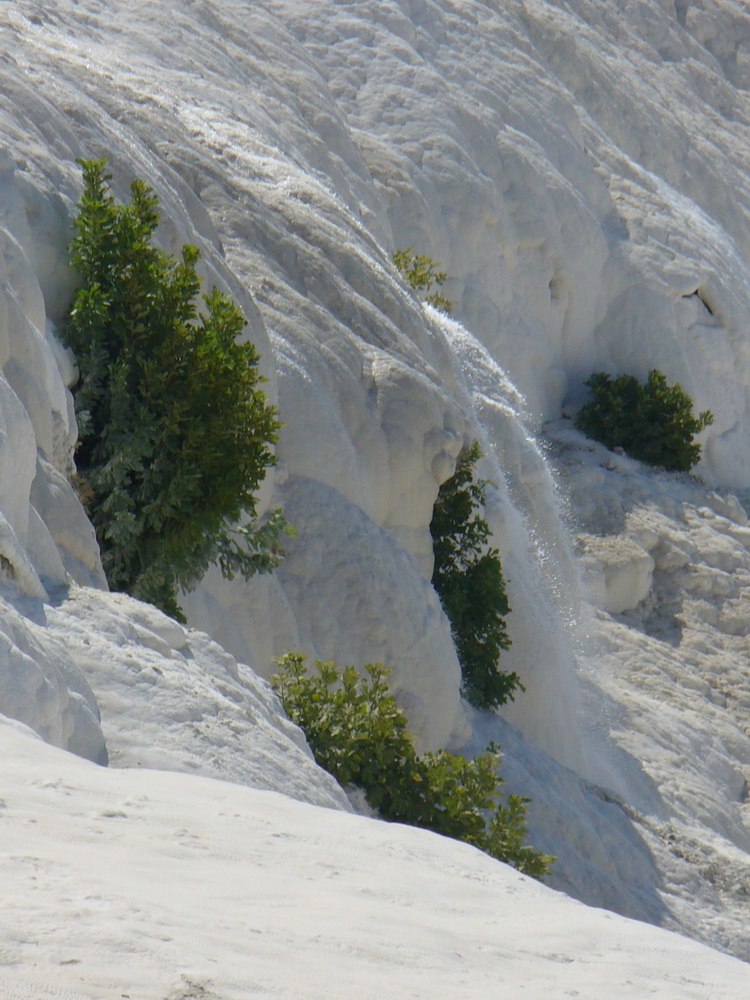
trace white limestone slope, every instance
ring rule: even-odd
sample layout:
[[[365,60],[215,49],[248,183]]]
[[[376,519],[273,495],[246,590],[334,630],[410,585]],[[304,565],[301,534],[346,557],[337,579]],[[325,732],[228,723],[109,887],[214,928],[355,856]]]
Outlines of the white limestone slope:
[[[693,477],[654,470],[593,444],[563,421],[547,429],[546,450],[558,471],[567,503],[565,512],[592,601],[579,627],[578,676],[584,702],[582,745],[588,784],[539,754],[530,759],[526,741],[515,731],[493,732],[483,719],[476,726],[476,746],[494,734],[506,751],[504,770],[512,789],[531,796],[532,840],[559,855],[550,883],[588,901],[686,932],[749,959],[747,900],[750,889],[750,717],[750,672],[747,661],[750,620],[750,538],[747,527],[750,496],[713,491]]]
[[[271,792],[154,771],[105,770],[63,755],[0,722],[0,751],[7,763],[0,811],[4,854],[0,996],[20,1000],[64,997],[68,1000],[121,1000],[123,995],[150,1000],[242,1000],[271,996],[294,1000],[454,996],[463,998],[576,996],[592,1000],[640,1000],[645,996],[674,1000],[738,1000],[746,994],[747,965],[688,939],[576,903],[489,859],[475,848],[422,831],[313,807]]]
[[[532,796],[533,842],[559,856],[554,883],[584,899],[687,932],[746,958],[750,953],[744,912],[748,843],[741,774],[750,761],[745,696],[725,706],[714,700],[746,687],[741,501],[715,494],[733,528],[698,514],[673,523],[682,500],[698,512],[709,502],[698,484],[675,486],[574,454],[560,460],[572,498],[570,524],[560,519],[550,466],[527,430],[580,402],[582,381],[596,368],[642,374],[656,365],[714,413],[699,471],[715,487],[750,487],[748,344],[746,14],[738,3],[427,0],[325,0],[98,2],[19,0],[0,19],[3,160],[0,164],[0,569],[6,601],[0,619],[0,707],[62,747],[102,760],[105,739],[114,763],[199,772],[346,808],[345,800],[304,754],[263,684],[236,661],[268,675],[272,658],[291,648],[353,664],[385,661],[421,745],[478,748],[500,736],[510,788]],[[123,598],[61,589],[69,582],[104,587],[91,529],[67,480],[74,434],[68,393],[73,363],[53,337],[75,287],[65,252],[81,175],[75,157],[108,155],[118,197],[137,176],[154,185],[164,211],[160,239],[171,250],[188,239],[202,248],[206,277],[240,302],[285,426],[260,507],[282,505],[299,532],[279,573],[244,584],[212,574],[184,601],[192,624],[218,638],[229,653]],[[445,617],[431,588],[429,522],[435,497],[463,444],[477,438],[483,446],[481,474],[493,480],[486,510],[509,582],[511,650],[503,663],[519,672],[528,690],[500,719],[469,713],[459,699],[459,670]],[[388,263],[390,251],[411,245],[443,262],[458,324],[422,308]],[[582,552],[584,590],[599,612],[580,629],[579,571],[569,532]],[[677,628],[676,592],[696,599],[694,622]]]

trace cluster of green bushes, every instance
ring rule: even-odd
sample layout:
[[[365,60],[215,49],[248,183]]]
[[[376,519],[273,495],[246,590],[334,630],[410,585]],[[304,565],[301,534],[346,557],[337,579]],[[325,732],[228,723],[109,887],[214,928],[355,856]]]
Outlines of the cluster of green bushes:
[[[82,279],[63,334],[77,356],[81,377],[74,396],[79,429],[78,482],[94,524],[109,585],[150,602],[181,619],[176,591],[192,587],[214,561],[227,576],[268,571],[280,562],[280,533],[291,530],[278,510],[261,525],[256,522],[256,492],[274,459],[272,449],[280,425],[262,390],[255,347],[237,342],[246,322],[236,304],[216,289],[203,297],[204,312],[197,310],[199,250],[187,244],[178,259],[152,245],[158,222],[158,200],[141,180],[131,184],[132,204],[119,206],[109,191],[105,160],[81,161],[85,181],[71,246],[71,263]],[[344,786],[358,786],[384,818],[413,824],[467,842],[531,875],[542,877],[554,859],[524,845],[526,799],[513,795],[499,803],[499,752],[493,744],[473,760],[444,751],[418,756],[381,665],[367,665],[364,679],[355,670],[317,661],[317,676],[309,676],[301,654],[286,655],[273,682],[289,717],[303,729],[317,761]],[[460,458],[454,475],[441,486],[430,526],[435,556],[433,583],[449,619],[462,671],[462,692],[473,705],[491,710],[524,689],[517,674],[499,670],[500,654],[510,646],[504,617],[510,613],[498,550],[489,547],[490,528],[481,514],[487,483],[474,477],[480,450],[475,442]],[[714,420],[709,410],[693,417],[690,397],[654,369],[643,387],[633,376],[596,373],[586,382],[593,396],[576,417],[576,427],[611,448],[620,447],[634,458],[674,470],[689,470],[701,455],[692,438]],[[391,257],[400,274],[435,307],[449,313],[452,303],[436,291],[447,279],[433,259],[408,249]]]
[[[646,383],[642,386],[634,375],[623,375],[612,378],[604,372],[596,372],[584,383],[591,391],[591,399],[579,410],[574,425],[588,436],[610,448],[620,447],[631,457],[671,471],[688,471],[700,458],[701,446],[693,441],[694,436],[714,421],[711,411],[703,411],[696,418],[692,412],[692,401],[679,384],[669,385],[664,374],[655,369],[650,371]]]
[[[153,603],[174,617],[182,617],[176,598],[177,588],[191,589],[214,560],[228,577],[238,572],[246,576],[273,568],[280,559],[279,534],[289,528],[278,510],[262,525],[256,524],[255,494],[274,458],[271,450],[280,424],[259,386],[258,356],[252,344],[236,342],[246,322],[235,303],[216,289],[203,297],[205,312],[197,312],[199,250],[186,244],[179,260],[152,245],[158,222],[158,197],[140,180],[131,184],[132,204],[118,205],[109,191],[105,160],[81,161],[85,188],[78,207],[70,258],[83,283],[74,298],[64,337],[76,354],[81,377],[74,396],[80,439],[76,456],[78,483],[96,531],[109,586]]]
[[[63,335],[77,357],[81,377],[74,394],[78,424],[77,483],[95,528],[109,585],[150,602],[181,620],[177,589],[190,589],[215,560],[227,576],[267,571],[279,564],[281,531],[291,531],[280,510],[257,525],[255,493],[274,460],[271,449],[279,428],[276,410],[264,399],[255,348],[237,340],[246,322],[234,302],[215,289],[203,297],[204,312],[199,312],[198,249],[186,244],[178,260],[152,244],[158,224],[158,200],[141,180],[131,184],[131,205],[119,205],[109,191],[105,159],[82,161],[84,182],[71,249],[71,263],[82,279]],[[359,786],[383,817],[424,827],[467,842],[537,878],[546,873],[553,859],[524,845],[526,800],[516,795],[497,803],[499,754],[493,744],[473,761],[444,751],[417,756],[382,666],[366,666],[367,681],[353,669],[318,663],[318,677],[309,677],[301,655],[287,654],[273,682],[289,715],[304,731],[318,762],[344,786]],[[474,481],[473,468],[480,455],[476,444],[462,458],[453,477],[441,488],[431,527],[435,548],[434,583],[450,619],[463,671],[463,692],[474,704],[491,708],[507,700],[520,685],[518,676],[497,671],[498,654],[509,645],[503,617],[509,610],[497,551],[488,547],[489,526],[476,512],[484,501],[485,481]],[[393,257],[412,287],[426,292],[446,279],[429,258],[407,250]],[[448,312],[451,302],[433,292],[425,300]]]
[[[333,663],[316,662],[317,676],[308,674],[303,655],[289,653],[279,661],[279,673],[271,680],[290,719],[301,727],[318,764],[334,776],[343,787],[355,786],[364,790],[368,803],[385,818],[425,828],[473,845],[529,875],[540,877],[548,872],[553,858],[522,844],[526,833],[525,807],[528,800],[513,794],[502,804],[495,801],[502,781],[498,773],[499,753],[493,744],[473,760],[443,751],[417,756],[405,719],[387,685],[388,671],[378,664],[365,666],[366,679],[350,666],[340,671]]]
[[[475,442],[459,458],[454,475],[440,487],[430,526],[433,544],[434,564],[432,580],[450,623],[458,657],[462,670],[462,689],[466,698],[477,707],[490,709],[513,699],[516,689],[524,690],[517,673],[500,671],[499,666],[500,653],[511,646],[504,617],[510,612],[498,550],[488,546],[489,525],[479,512],[485,501],[486,480],[475,480],[475,466],[480,457],[479,443]]]

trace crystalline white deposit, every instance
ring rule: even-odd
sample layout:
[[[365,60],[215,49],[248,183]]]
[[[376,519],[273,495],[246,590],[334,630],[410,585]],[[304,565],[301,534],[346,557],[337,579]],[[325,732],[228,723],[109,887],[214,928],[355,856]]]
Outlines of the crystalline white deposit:
[[[272,658],[291,648],[353,664],[384,660],[421,745],[479,749],[492,737],[504,743],[509,788],[530,796],[531,840],[559,857],[552,882],[579,898],[682,931],[747,959],[748,840],[750,547],[744,490],[750,486],[748,83],[748,16],[733,0],[619,3],[615,0],[358,0],[94,2],[20,0],[2,12],[0,136],[0,579],[7,602],[0,611],[0,707],[57,745],[102,760],[104,736],[114,764],[192,771],[347,809],[346,800],[310,762],[262,682],[238,661],[268,676]],[[108,155],[118,198],[136,176],[155,186],[164,215],[158,238],[172,251],[189,239],[202,249],[204,274],[240,302],[285,426],[260,508],[282,504],[299,532],[279,573],[244,584],[212,573],[185,601],[191,624],[217,637],[227,651],[120,596],[107,596],[92,531],[68,478],[74,434],[69,393],[75,364],[55,340],[75,283],[65,253],[81,175],[75,157]],[[512,647],[504,661],[528,687],[500,718],[467,711],[459,697],[459,670],[448,625],[431,586],[429,522],[437,491],[465,442],[482,444],[488,519],[508,577]],[[714,414],[698,471],[708,482],[647,472],[558,425],[548,439],[559,482],[527,429],[576,408],[592,370],[644,374],[656,366]],[[702,951],[672,965],[644,927],[621,967],[645,950],[647,967],[621,995],[745,996]],[[389,263],[390,251],[409,246],[442,262],[458,324],[422,307]],[[617,995],[611,971],[580,966],[582,949],[564,936],[542,963],[585,996]],[[501,969],[472,954],[474,995],[496,995]],[[285,921],[297,900],[292,888],[270,879],[259,894]],[[547,894],[516,881],[518,900],[540,901],[532,920],[557,912]],[[342,896],[331,902],[331,941],[355,906]],[[26,996],[47,996],[47,968],[22,981]],[[387,993],[368,963],[350,974]],[[71,936],[50,961],[78,961]],[[524,984],[540,956],[521,947]],[[310,825],[365,822],[327,813]],[[26,937],[8,961],[31,963]],[[115,947],[132,956],[132,922]],[[440,954],[452,953],[449,927],[440,925]],[[588,930],[586,910],[559,916]],[[202,806],[192,803],[178,822],[186,829]],[[65,981],[73,996],[88,994],[78,978]],[[194,987],[158,980],[177,997]],[[441,851],[420,833],[418,852]],[[415,953],[400,951],[402,972]]]

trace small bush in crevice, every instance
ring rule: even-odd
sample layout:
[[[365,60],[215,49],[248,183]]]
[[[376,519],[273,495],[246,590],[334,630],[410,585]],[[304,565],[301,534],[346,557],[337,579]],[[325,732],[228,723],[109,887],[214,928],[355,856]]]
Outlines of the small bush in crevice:
[[[424,298],[424,302],[449,315],[454,303],[437,292],[431,292],[433,285],[442,286],[447,279],[447,273],[438,270],[439,265],[428,256],[421,254],[414,254],[411,246],[405,250],[394,252],[391,258],[397,269],[414,290],[427,293]]]
[[[290,719],[302,729],[318,764],[334,776],[343,787],[354,786],[364,790],[368,803],[386,819],[422,827],[468,843],[536,878],[545,875],[554,859],[522,844],[526,833],[525,812],[526,798],[510,795],[505,804],[494,801],[502,781],[498,773],[500,755],[493,743],[474,760],[443,751],[418,756],[406,728],[406,720],[387,684],[388,671],[378,664],[365,666],[366,678],[361,678],[353,666],[339,670],[333,663],[316,661],[317,676],[309,675],[302,654],[289,653],[278,661],[280,671],[271,680]]]
[[[490,527],[478,512],[484,502],[487,482],[474,479],[474,468],[481,455],[478,443],[474,442],[459,458],[455,473],[440,487],[430,527],[433,542],[434,562],[432,581],[449,620],[462,672],[462,689],[465,697],[478,708],[493,708],[513,699],[516,689],[524,690],[517,673],[503,673],[498,666],[502,651],[509,648],[510,640],[506,630],[505,616],[510,612],[498,550],[488,547]]]
[[[594,373],[584,384],[591,389],[591,399],[578,411],[574,425],[589,437],[600,442],[610,449],[620,447],[632,458],[673,471],[687,471],[700,460],[701,446],[693,442],[694,436],[714,421],[711,411],[703,411],[696,418],[692,412],[692,401],[679,384],[669,385],[661,371],[650,370],[646,384],[642,386],[634,375],[623,375],[613,378],[602,372]]]
[[[201,285],[196,273],[199,250],[184,245],[179,261],[151,244],[159,220],[157,195],[140,180],[131,184],[132,204],[120,206],[109,192],[105,160],[80,161],[85,179],[70,252],[73,267],[83,279],[63,334],[79,361],[80,381],[74,391],[80,441],[76,457],[78,483],[96,531],[109,586],[150,602],[182,620],[176,598],[177,588],[190,589],[215,560],[226,576],[268,571],[280,562],[279,535],[288,528],[280,510],[262,525],[255,523],[255,492],[275,459],[270,449],[280,424],[259,386],[258,357],[252,344],[236,342],[246,322],[234,302],[216,289],[203,297],[205,312],[199,314],[196,303]]]

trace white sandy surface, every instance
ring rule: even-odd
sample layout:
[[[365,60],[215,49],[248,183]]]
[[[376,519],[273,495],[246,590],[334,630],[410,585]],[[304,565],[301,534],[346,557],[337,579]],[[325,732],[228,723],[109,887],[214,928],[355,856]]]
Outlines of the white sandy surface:
[[[746,996],[747,966],[679,936],[577,904],[466,846],[426,832],[297,803],[283,796],[201,778],[150,771],[111,771],[71,757],[4,723],[0,730],[4,768],[1,863],[3,894],[0,995],[15,1000],[60,997],[70,1000],[161,1000],[194,997],[234,1000],[280,997],[310,1000],[452,997],[583,997],[592,1000],[648,997],[713,1000]]]

